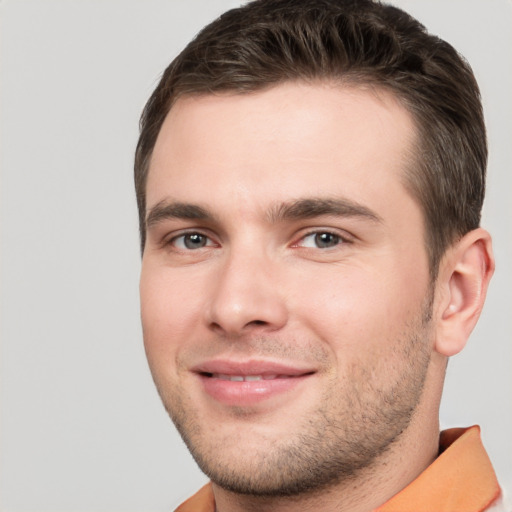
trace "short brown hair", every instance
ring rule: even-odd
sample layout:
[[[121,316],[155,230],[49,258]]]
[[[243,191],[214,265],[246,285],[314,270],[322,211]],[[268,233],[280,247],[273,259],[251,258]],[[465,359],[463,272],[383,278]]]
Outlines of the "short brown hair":
[[[140,121],[140,135],[135,156],[135,183],[138,204],[142,251],[145,244],[145,190],[151,155],[164,119],[177,99],[185,95],[202,95],[222,91],[241,93],[260,90],[282,82],[332,80],[344,83],[372,85],[390,91],[414,117],[418,129],[415,160],[404,177],[404,184],[422,207],[425,219],[426,243],[432,277],[436,276],[440,259],[449,245],[469,231],[478,227],[484,195],[487,148],[484,122],[479,90],[470,66],[451,45],[431,34],[416,20],[398,8],[371,0],[258,0],[229,11],[203,29],[165,70],[159,84],[146,105]]]

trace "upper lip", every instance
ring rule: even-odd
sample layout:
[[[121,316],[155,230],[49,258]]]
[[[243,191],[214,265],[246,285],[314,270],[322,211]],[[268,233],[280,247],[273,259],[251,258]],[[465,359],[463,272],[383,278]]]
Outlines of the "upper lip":
[[[248,360],[244,361],[224,360],[219,359],[202,362],[191,369],[194,372],[202,374],[217,374],[243,376],[267,375],[299,376],[316,372],[313,368],[304,366],[272,361],[258,360]]]

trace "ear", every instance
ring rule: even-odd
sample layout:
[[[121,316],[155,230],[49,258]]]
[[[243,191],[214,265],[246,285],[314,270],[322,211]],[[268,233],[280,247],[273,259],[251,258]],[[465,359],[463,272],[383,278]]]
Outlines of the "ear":
[[[492,242],[489,233],[483,229],[479,228],[468,233],[447,251],[440,265],[436,289],[438,304],[436,308],[437,318],[435,350],[445,356],[451,356],[461,351],[464,347],[479,317],[483,307],[489,282],[494,270],[494,259],[492,251]]]

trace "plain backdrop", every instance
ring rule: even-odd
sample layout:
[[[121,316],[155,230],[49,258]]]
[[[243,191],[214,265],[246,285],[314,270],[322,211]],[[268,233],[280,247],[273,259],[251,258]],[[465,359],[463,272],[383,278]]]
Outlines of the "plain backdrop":
[[[132,183],[132,162],[140,111],[166,65],[203,25],[238,2],[231,0],[0,0],[1,97],[0,112],[1,211],[0,510],[4,512],[169,511],[206,481],[180,440],[159,401],[145,362],[139,318],[138,291],[139,260],[136,207]],[[401,0],[394,3],[407,9],[434,32],[452,43],[471,62],[481,86],[489,132],[490,152],[488,190],[483,223],[494,235],[497,268],[483,315],[465,351],[450,362],[441,414],[442,427],[481,424],[483,438],[504,487],[512,489],[512,177],[512,3],[507,0]]]

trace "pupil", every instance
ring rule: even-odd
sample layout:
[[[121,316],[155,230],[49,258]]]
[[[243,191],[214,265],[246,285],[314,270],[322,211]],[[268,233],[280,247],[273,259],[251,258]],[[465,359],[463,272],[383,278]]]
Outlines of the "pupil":
[[[204,247],[206,243],[206,239],[203,235],[199,234],[191,234],[184,237],[184,245],[189,249],[195,249],[199,248]]]
[[[331,233],[319,233],[315,235],[315,241],[316,245],[320,248],[332,247],[336,245],[339,241],[339,237]]]

